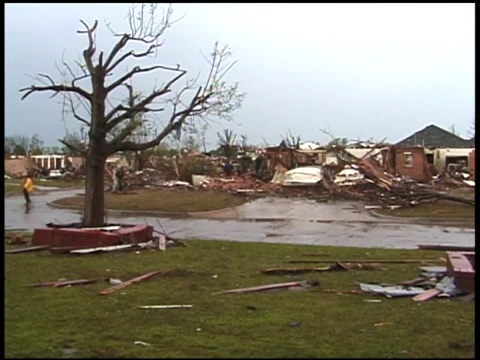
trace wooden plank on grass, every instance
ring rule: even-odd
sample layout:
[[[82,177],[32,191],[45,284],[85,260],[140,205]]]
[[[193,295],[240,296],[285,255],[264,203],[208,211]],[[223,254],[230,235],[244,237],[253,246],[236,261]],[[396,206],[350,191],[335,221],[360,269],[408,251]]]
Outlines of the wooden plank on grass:
[[[393,264],[414,263],[435,262],[439,262],[439,259],[391,259],[393,260],[380,259],[376,260],[372,259],[359,259],[355,260],[336,260],[336,262],[345,263],[386,263]],[[331,263],[333,259],[320,259],[318,260],[290,260],[289,263]]]
[[[434,297],[435,297],[443,291],[441,291],[435,288],[431,289],[430,289],[412,298],[414,301],[421,302],[428,300]]]
[[[311,272],[318,272],[329,271],[331,267],[324,267],[320,268],[272,268],[264,269],[260,270],[260,273],[273,275],[294,274],[301,274]]]
[[[286,283],[272,284],[252,287],[236,289],[222,291],[213,294],[241,293],[253,292],[266,291],[276,289],[283,289],[295,287],[303,287],[305,286],[305,282],[288,282]]]
[[[28,285],[28,286],[33,287],[62,287],[75,285],[86,284],[90,284],[96,282],[96,280],[94,279],[82,279],[78,280],[67,280],[50,282],[40,283]]]
[[[106,295],[112,293],[116,291],[124,288],[135,283],[141,282],[146,280],[150,278],[159,273],[159,271],[154,271],[129,280],[122,283],[109,288],[100,292],[99,294],[104,295]]]
[[[71,250],[70,253],[75,254],[88,254],[98,252],[106,252],[119,250],[132,247],[135,244],[124,244],[122,245],[117,245],[101,247],[81,249]]]
[[[23,248],[16,249],[10,250],[6,250],[5,253],[11,253],[9,254],[18,253],[29,252],[36,251],[40,251],[46,249],[47,249],[51,246],[49,245],[41,245],[39,246],[34,246]]]

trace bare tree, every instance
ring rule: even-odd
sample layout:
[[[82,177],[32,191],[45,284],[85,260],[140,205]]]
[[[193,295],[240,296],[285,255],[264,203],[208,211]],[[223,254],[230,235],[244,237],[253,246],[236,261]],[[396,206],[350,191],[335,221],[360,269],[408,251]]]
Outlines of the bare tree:
[[[457,130],[456,129],[454,124],[451,124],[449,128],[450,133],[452,133],[454,135],[459,136],[459,134]]]
[[[286,145],[284,146],[290,147],[296,149],[298,149],[300,145],[301,137],[299,136],[294,136],[290,130],[285,134],[287,135],[283,136],[282,137],[282,143]]]
[[[246,134],[243,135],[241,135],[240,138],[239,145],[238,145],[240,150],[242,151],[245,156],[249,149],[248,140],[248,135]]]
[[[231,161],[235,151],[235,146],[236,134],[234,134],[232,130],[226,129],[225,129],[223,134],[219,133],[217,133],[217,134],[219,141],[218,143],[224,156],[226,157],[228,162]]]
[[[145,113],[132,113],[129,121],[125,121],[122,126],[118,126],[111,131],[108,137],[113,140],[125,131],[130,133],[126,138],[126,140],[136,143],[146,143],[156,138],[158,134],[156,126],[154,122],[148,119]],[[135,169],[141,171],[144,169],[153,153],[153,147],[145,149],[137,149],[129,152],[133,153]],[[141,92],[134,92],[133,87],[126,83],[125,86],[128,90],[128,97],[125,102],[126,106],[131,107],[135,106],[135,103],[144,99]]]
[[[207,149],[206,134],[207,130],[210,128],[210,124],[206,122],[205,123],[201,125],[199,131],[198,131],[200,136],[203,150],[204,153],[207,153]]]
[[[44,142],[40,139],[38,134],[35,134],[31,137],[24,135],[15,134],[15,135],[5,137],[4,144],[5,154],[9,155],[26,156],[40,154],[43,152],[43,146]]]
[[[475,138],[475,117],[473,120],[470,128],[467,132],[467,136],[469,136],[469,138],[474,140]]]
[[[74,155],[84,157],[86,153],[88,146],[88,135],[84,127],[80,127],[80,131],[68,132],[60,142],[63,143],[67,143],[71,145],[69,147],[65,146],[62,150],[64,154],[69,155]]]
[[[87,48],[83,51],[81,62],[77,62],[77,72],[73,66],[62,59],[63,81],[56,83],[50,75],[40,74],[35,78],[43,83],[21,89],[23,100],[35,92],[51,92],[54,96],[61,94],[64,99],[63,103],[76,120],[88,127],[88,144],[86,149],[79,149],[73,144],[60,140],[66,146],[83,154],[86,160],[86,187],[83,226],[104,226],[104,179],[105,165],[107,157],[120,151],[141,151],[156,146],[167,136],[200,119],[207,120],[213,117],[231,120],[234,111],[241,106],[244,96],[239,90],[237,83],[229,84],[223,78],[235,63],[231,61],[232,54],[228,46],[222,47],[217,41],[210,56],[208,74],[203,82],[198,82],[198,76],[181,85],[180,80],[185,79],[187,71],[179,65],[169,66],[160,64],[142,67],[137,65],[122,73],[119,68],[131,60],[138,61],[156,54],[163,43],[163,35],[173,22],[170,5],[158,22],[158,4],[134,4],[130,10],[128,18],[129,30],[123,33],[111,32],[117,39],[112,49],[107,52],[98,50],[96,40],[98,21],[91,26],[80,20],[85,29],[77,32],[87,37]],[[116,105],[112,104],[112,94],[130,84],[132,87],[132,79],[142,74],[148,74],[156,71],[161,71],[172,74],[166,82],[159,86],[155,86],[151,93],[126,105],[123,101]],[[130,121],[137,115],[163,111],[165,121],[162,130],[151,140],[139,144],[128,138],[138,126],[138,121]],[[78,110],[83,106],[88,116],[81,116]],[[88,80],[90,85],[80,85],[83,80]],[[113,137],[108,135],[120,128]],[[115,80],[107,81],[117,73]],[[178,87],[179,91],[174,91],[173,86]]]

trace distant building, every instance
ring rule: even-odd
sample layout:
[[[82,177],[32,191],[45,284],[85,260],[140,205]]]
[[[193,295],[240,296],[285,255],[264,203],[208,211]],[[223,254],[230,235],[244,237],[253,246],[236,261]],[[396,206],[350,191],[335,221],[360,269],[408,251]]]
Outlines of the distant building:
[[[67,156],[63,155],[32,155],[30,158],[34,161],[37,166],[45,169],[50,170],[54,169],[56,170],[61,169],[66,167]]]

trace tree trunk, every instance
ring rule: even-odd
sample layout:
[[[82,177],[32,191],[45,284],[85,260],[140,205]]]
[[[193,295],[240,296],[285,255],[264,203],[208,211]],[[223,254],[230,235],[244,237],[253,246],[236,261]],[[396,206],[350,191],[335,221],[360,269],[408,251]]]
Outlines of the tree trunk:
[[[83,226],[88,227],[95,227],[104,226],[104,218],[105,212],[104,205],[105,201],[104,180],[104,170],[106,162],[106,158],[103,156],[93,152],[86,158],[86,185],[85,198],[84,213]]]
[[[112,175],[113,173],[112,178],[113,183],[112,188],[112,193],[116,193],[120,191],[120,182],[118,177],[117,174],[118,169],[114,169]]]

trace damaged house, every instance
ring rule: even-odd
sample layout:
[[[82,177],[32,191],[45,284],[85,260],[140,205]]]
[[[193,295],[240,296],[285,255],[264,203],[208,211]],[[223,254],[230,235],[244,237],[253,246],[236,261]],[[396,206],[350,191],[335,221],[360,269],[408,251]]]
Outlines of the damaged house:
[[[382,158],[384,170],[389,173],[404,177],[407,177],[418,182],[426,182],[430,180],[433,174],[432,167],[433,166],[428,163],[424,148],[420,146],[393,146],[382,150]]]
[[[385,155],[389,161],[389,165],[398,175],[409,176],[413,179],[420,181],[427,178],[429,174],[442,173],[460,168],[467,168],[472,174],[474,173],[475,153],[475,143],[473,139],[469,140],[460,137],[433,124],[432,124],[418,131],[397,143],[393,147],[393,154]]]

